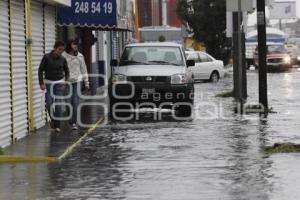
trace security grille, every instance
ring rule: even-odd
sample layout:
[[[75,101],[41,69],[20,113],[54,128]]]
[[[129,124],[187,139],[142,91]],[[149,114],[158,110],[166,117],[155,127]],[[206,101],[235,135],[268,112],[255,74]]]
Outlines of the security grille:
[[[1,12],[0,13],[0,71],[0,111],[1,109],[0,116],[0,147],[4,147],[11,144],[12,131],[11,106],[11,97],[10,90],[11,92],[10,79],[10,60],[9,39],[9,17],[8,0],[1,0],[0,3]]]
[[[56,36],[56,20],[55,22],[56,16],[55,18],[56,14],[55,7],[47,5],[45,5],[44,10],[44,15],[45,25],[44,29],[45,39],[45,53],[46,53],[50,52],[53,48],[55,42]]]
[[[34,120],[35,128],[38,129],[44,126],[45,124],[45,114],[44,110],[45,106],[45,100],[43,91],[40,90],[40,88],[38,80],[38,71],[39,65],[44,54],[44,34],[43,27],[44,29],[43,10],[43,3],[39,1],[32,1],[31,9],[32,21],[32,59],[33,81],[33,94],[34,116]]]
[[[11,52],[12,60],[12,89],[13,111],[13,131],[16,139],[24,138],[28,132],[28,121],[27,84],[27,76],[26,53],[26,41],[25,18],[25,8],[24,1],[15,0],[11,0],[11,39],[12,47]]]

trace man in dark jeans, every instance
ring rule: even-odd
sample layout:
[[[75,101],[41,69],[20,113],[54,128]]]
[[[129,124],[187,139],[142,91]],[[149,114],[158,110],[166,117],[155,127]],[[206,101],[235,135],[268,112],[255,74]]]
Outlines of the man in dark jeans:
[[[46,90],[46,106],[51,119],[51,126],[56,132],[60,132],[60,125],[59,118],[62,117],[62,107],[61,103],[64,98],[65,91],[65,81],[69,79],[69,70],[66,59],[62,55],[63,51],[64,53],[65,46],[64,42],[60,41],[56,41],[54,46],[54,50],[47,54],[45,54],[40,64],[38,74],[40,87],[42,91]],[[54,105],[57,104],[59,105]]]

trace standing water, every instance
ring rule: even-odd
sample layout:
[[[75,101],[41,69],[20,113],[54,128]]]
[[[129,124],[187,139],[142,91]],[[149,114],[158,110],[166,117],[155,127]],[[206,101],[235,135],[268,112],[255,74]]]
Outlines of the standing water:
[[[161,121],[155,121],[151,114],[144,114],[139,121],[129,122],[113,122],[97,129],[96,133],[87,139],[73,154],[60,164],[34,164],[0,165],[0,199],[115,199],[142,200],[146,199],[179,200],[197,200],[201,199],[224,200],[295,200],[300,199],[298,179],[300,181],[300,153],[267,155],[263,151],[263,147],[279,142],[289,142],[300,143],[299,101],[300,97],[300,71],[293,71],[288,73],[269,74],[269,98],[270,104],[276,113],[272,114],[266,119],[259,119],[258,114],[253,114],[242,117],[233,113],[233,99],[229,98],[225,99],[214,97],[218,94],[232,89],[232,77],[227,77],[216,84],[212,83],[200,83],[195,85],[195,107],[196,115],[193,120],[180,122],[172,120],[167,116]],[[258,94],[258,73],[249,71],[248,76],[249,103],[257,104]]]

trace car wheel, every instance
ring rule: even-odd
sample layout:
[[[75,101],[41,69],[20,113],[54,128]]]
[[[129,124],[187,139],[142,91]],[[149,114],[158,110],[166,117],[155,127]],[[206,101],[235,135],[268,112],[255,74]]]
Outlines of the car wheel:
[[[179,104],[175,110],[177,118],[178,117],[190,118],[192,117],[194,102],[194,84],[192,87],[186,95],[187,95],[187,97],[181,106],[179,102]]]
[[[132,111],[132,106],[126,105],[119,105],[115,106],[115,109],[111,108],[114,106],[112,105],[111,104],[110,117],[111,119],[116,120],[127,121],[128,119],[131,120],[134,118],[134,113]]]
[[[213,71],[210,77],[210,82],[211,82],[215,83],[219,81],[220,77],[218,72],[217,71]]]
[[[176,108],[175,112],[176,110],[176,116],[179,117],[189,118],[192,117],[193,108],[193,104],[189,104],[191,105],[180,105]]]
[[[134,109],[134,104],[130,104],[130,106],[128,103],[124,102],[121,101],[112,97],[112,95],[110,95],[109,102],[109,113],[108,117],[113,120],[117,120],[121,118],[127,118],[131,116],[132,116],[132,109]],[[125,104],[122,104],[123,103]]]

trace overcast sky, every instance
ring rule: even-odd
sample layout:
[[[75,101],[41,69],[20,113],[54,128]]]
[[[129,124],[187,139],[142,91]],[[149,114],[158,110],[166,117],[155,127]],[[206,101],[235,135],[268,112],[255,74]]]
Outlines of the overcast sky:
[[[279,2],[291,2],[292,1],[296,2],[296,8],[297,6],[296,14],[297,12],[297,17],[300,18],[300,0],[272,0],[276,2],[276,1]]]
[[[297,17],[300,18],[300,0],[296,0],[297,8]]]
[[[297,11],[296,10],[297,14],[297,17],[300,18],[300,0],[277,0],[274,2],[279,1],[277,2],[291,1],[296,1]]]
[[[248,25],[251,26],[255,24],[256,24],[257,18],[256,20],[257,16],[256,13],[252,13],[254,14],[249,15],[248,21]],[[297,10],[296,8],[297,17],[300,19],[300,0],[275,0],[279,2],[290,1],[296,1]],[[267,17],[269,16],[269,12],[267,8],[266,10],[266,13]]]

